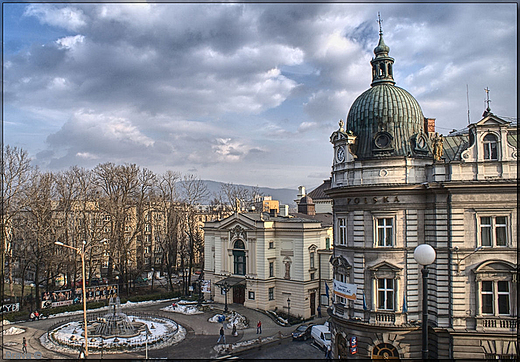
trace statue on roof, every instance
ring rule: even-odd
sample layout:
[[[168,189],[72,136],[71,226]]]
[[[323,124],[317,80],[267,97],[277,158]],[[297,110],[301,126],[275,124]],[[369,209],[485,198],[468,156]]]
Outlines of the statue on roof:
[[[438,134],[438,132],[436,132],[434,137],[433,140],[433,157],[435,161],[440,161],[442,157],[443,153],[443,136]]]

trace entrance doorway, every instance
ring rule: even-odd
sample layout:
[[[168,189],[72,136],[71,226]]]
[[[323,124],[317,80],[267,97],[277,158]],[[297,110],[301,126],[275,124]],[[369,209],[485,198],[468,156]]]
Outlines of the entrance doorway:
[[[316,313],[316,294],[317,293],[314,292],[310,293],[310,306],[311,316],[314,316]]]
[[[242,304],[244,304],[245,300],[245,287],[240,285],[237,285],[233,287],[233,303]]]

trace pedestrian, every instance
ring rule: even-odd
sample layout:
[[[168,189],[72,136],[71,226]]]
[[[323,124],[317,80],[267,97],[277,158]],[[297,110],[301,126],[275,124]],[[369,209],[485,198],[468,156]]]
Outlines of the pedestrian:
[[[218,340],[217,341],[217,345],[222,339],[224,344],[226,343],[225,335],[224,330],[224,329],[222,326],[220,329],[220,335]]]
[[[27,354],[27,342],[25,337],[23,337],[22,346],[22,353]]]
[[[325,357],[327,360],[331,360],[332,358],[331,351],[331,347],[332,346],[328,345],[326,350]]]
[[[257,334],[261,334],[262,333],[262,329],[261,328],[262,324],[260,320],[259,320],[257,324]]]
[[[318,318],[321,318],[322,317],[321,310],[321,306],[320,304],[317,308],[318,314]]]
[[[232,333],[233,336],[237,336],[238,335],[237,331],[236,324],[233,324]]]

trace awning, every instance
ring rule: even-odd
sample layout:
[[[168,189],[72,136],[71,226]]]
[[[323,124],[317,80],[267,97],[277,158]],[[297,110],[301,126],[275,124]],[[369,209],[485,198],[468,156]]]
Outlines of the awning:
[[[227,277],[215,283],[216,286],[227,288],[231,288],[238,285],[246,285],[246,281],[244,278],[234,277]]]

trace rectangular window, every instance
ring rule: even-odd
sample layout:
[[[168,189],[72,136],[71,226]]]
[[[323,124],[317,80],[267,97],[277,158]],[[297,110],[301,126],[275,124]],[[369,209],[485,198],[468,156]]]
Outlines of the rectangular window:
[[[509,290],[509,282],[505,281],[498,281],[497,286],[498,309],[498,313],[501,315],[509,315],[510,313]]]
[[[326,240],[326,249],[329,250],[330,250],[330,238],[327,237]]]
[[[310,280],[315,280],[315,273],[311,273],[310,276]]]
[[[508,281],[481,281],[481,314],[494,315],[502,315],[511,315],[510,304],[510,287]]]
[[[270,287],[268,290],[268,299],[270,300],[274,300],[274,287]]]
[[[394,287],[395,281],[392,279],[377,279],[377,291],[378,309],[385,310],[394,310]]]
[[[316,253],[312,252],[310,254],[310,267],[311,269],[315,268],[315,254]]]
[[[346,245],[347,239],[347,219],[345,218],[339,218],[338,221],[338,225],[339,231],[338,229],[339,235],[339,239],[338,243],[341,245]]]
[[[255,292],[253,291],[249,291],[248,296],[250,300],[254,300],[255,298]]]
[[[500,247],[508,245],[507,229],[508,229],[508,216],[483,216],[479,218],[480,222],[480,246],[487,247],[493,247],[497,246]]]
[[[274,242],[273,241],[269,241],[269,249],[274,249]]]
[[[482,298],[481,297],[482,302],[482,314],[493,314],[493,282],[491,281],[483,281],[482,284],[482,290],[481,292]]]
[[[274,277],[274,262],[269,262],[269,277]]]
[[[375,220],[377,224],[376,233],[377,246],[387,247],[389,246],[393,246],[393,218],[379,218]]]

